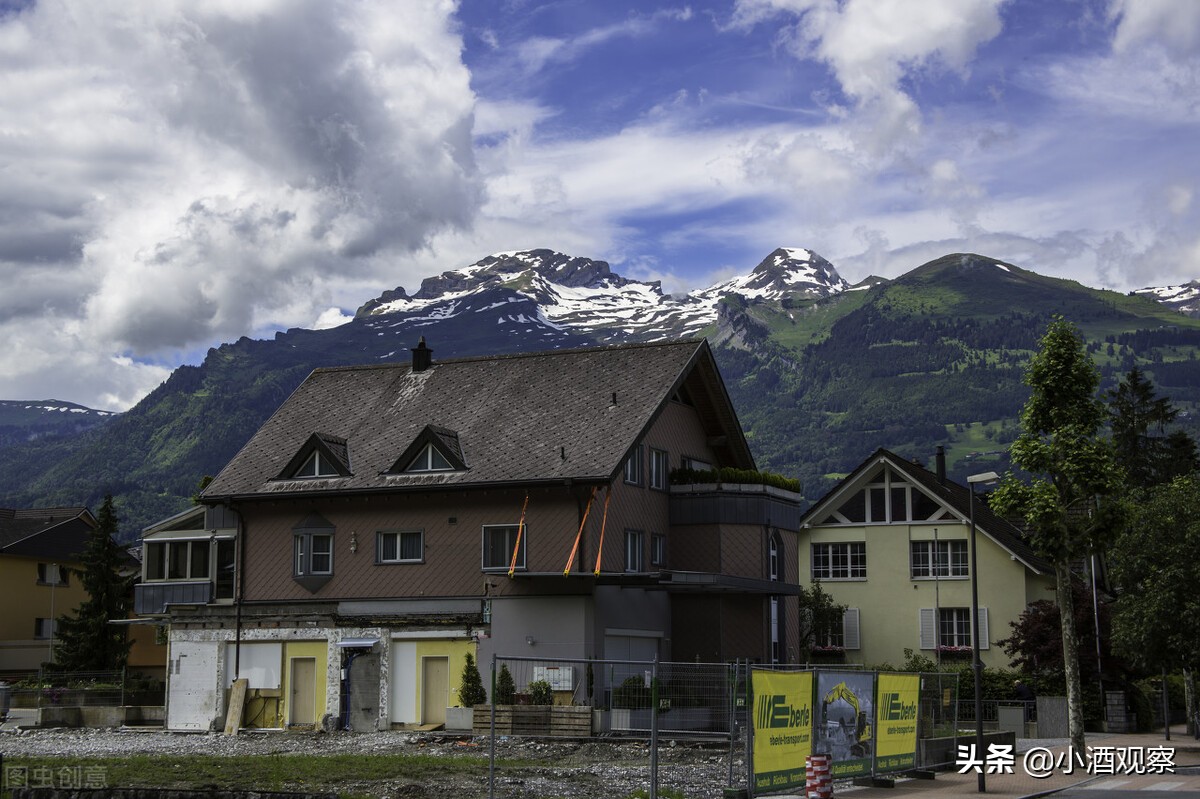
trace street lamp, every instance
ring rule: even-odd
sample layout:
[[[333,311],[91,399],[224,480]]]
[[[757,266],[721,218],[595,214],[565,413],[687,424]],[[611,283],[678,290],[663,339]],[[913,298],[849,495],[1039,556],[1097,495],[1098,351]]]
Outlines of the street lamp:
[[[976,721],[976,734],[975,757],[981,759],[983,750],[982,685],[982,671],[978,590],[978,566],[975,517],[975,484],[981,484],[985,486],[994,484],[1000,480],[998,473],[990,471],[968,476],[970,528],[973,662],[974,678],[974,706]],[[986,792],[985,768],[979,768],[977,790],[981,793]]]

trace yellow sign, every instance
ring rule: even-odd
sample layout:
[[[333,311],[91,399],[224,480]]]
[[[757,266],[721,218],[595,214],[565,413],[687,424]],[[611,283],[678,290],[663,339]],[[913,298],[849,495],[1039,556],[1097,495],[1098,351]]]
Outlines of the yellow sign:
[[[753,713],[753,767],[756,791],[771,791],[804,785],[806,778],[806,759],[811,752],[813,716],[812,704],[813,676],[811,672],[782,672],[755,669],[752,673]]]
[[[915,674],[901,674],[879,673],[877,685],[876,770],[880,772],[911,768],[915,765],[920,689],[920,676]]]

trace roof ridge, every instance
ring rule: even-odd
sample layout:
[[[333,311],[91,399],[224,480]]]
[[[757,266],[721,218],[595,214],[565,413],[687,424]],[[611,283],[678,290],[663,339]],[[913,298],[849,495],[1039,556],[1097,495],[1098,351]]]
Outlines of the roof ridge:
[[[433,361],[432,366],[447,365],[493,361],[502,361],[557,356],[591,354],[610,351],[697,346],[705,341],[705,337],[690,337],[662,342],[636,342],[523,352],[450,358]],[[407,360],[377,364],[358,364],[318,367],[313,369],[313,373],[326,373],[364,370],[410,369],[412,365]]]

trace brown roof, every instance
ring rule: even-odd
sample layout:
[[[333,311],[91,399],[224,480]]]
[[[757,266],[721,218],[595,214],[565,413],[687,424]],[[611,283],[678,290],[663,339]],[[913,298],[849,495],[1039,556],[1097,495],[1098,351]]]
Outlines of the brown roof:
[[[725,465],[751,469],[755,465],[707,343],[701,339],[661,344],[648,344],[440,361],[423,371],[413,371],[409,363],[316,369],[203,491],[205,500],[262,495],[306,495],[334,492],[369,492],[572,480],[606,482],[620,473],[625,457],[680,388],[695,406]],[[314,479],[277,479],[315,433],[344,440],[349,476]],[[414,474],[393,472],[398,460],[420,436],[431,433],[466,470]]]

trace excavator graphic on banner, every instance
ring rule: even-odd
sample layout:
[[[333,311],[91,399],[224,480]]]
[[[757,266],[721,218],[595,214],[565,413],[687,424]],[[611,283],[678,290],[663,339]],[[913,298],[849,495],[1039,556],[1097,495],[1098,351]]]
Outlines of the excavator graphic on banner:
[[[843,681],[835,685],[824,696],[821,710],[825,736],[829,743],[837,745],[845,750],[850,757],[859,758],[870,756],[872,751],[872,730],[869,713],[860,707],[860,699]]]

